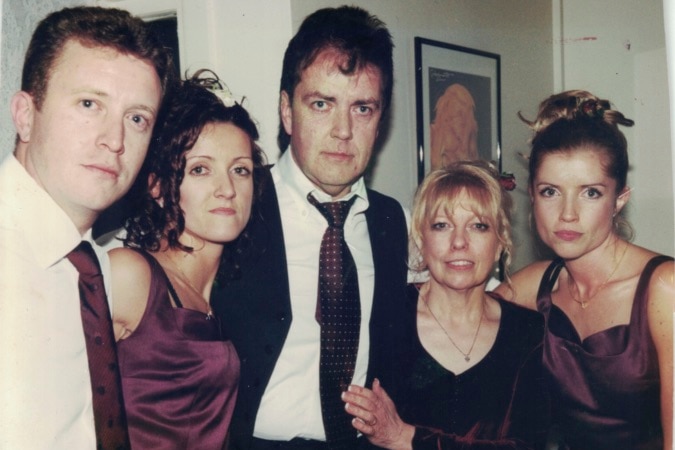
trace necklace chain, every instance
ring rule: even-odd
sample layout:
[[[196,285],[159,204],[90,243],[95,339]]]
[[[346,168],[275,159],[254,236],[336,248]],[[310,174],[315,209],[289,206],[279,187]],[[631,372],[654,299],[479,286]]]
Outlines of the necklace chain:
[[[572,276],[568,269],[568,289],[570,293],[572,300],[581,306],[581,308],[585,310],[589,306],[590,302],[607,284],[612,278],[616,272],[627,250],[628,245],[626,244],[620,258],[615,265],[613,269],[609,275],[598,287],[594,293],[585,300],[581,300],[581,299],[577,297],[576,292],[579,292],[578,286]],[[572,287],[574,284],[574,289]]]
[[[442,325],[436,316],[431,309],[428,303],[428,297],[425,295],[422,299],[431,315],[437,324],[446,336],[452,345],[463,355],[466,362],[470,362],[470,354],[472,351],[476,342],[478,334],[482,324],[485,310],[485,301],[482,302],[482,307],[481,316],[469,350],[466,353],[460,349],[460,348],[454,341],[446,330]]]
[[[210,303],[205,299],[203,295],[193,284],[189,277],[187,277],[182,268],[175,260],[173,257],[169,257],[172,263],[178,270],[182,276],[185,281],[193,291],[197,294],[206,302],[208,309],[206,315],[206,319],[209,320],[213,318],[213,312]]]

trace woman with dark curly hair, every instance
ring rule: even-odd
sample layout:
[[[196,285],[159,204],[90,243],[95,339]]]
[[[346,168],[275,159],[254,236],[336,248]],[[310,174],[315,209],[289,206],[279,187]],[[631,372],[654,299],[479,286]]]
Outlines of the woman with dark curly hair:
[[[181,84],[171,98],[163,121],[159,123],[149,153],[142,182],[148,182],[137,198],[140,206],[136,215],[127,221],[125,247],[110,251],[114,305],[113,316],[132,448],[180,448],[223,449],[236,396],[239,373],[239,361],[232,343],[223,337],[218,321],[211,312],[209,298],[214,282],[230,274],[219,273],[221,260],[236,253],[240,235],[249,221],[254,195],[254,170],[263,164],[263,153],[255,143],[259,132],[246,110],[233,100],[229,92],[210,71],[202,70]]]

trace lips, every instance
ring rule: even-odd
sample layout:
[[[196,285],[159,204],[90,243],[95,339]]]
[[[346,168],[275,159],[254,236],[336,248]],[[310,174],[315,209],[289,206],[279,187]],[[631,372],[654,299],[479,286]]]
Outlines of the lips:
[[[220,207],[209,210],[210,213],[218,215],[223,215],[228,216],[233,215],[237,212],[232,208]]]
[[[323,153],[326,157],[332,160],[339,161],[344,161],[349,160],[353,158],[352,154],[337,151],[331,152],[332,151],[327,151]]]
[[[582,233],[577,232],[569,230],[562,230],[554,232],[555,236],[562,240],[567,241],[573,241],[579,238],[582,234]]]
[[[102,174],[109,177],[116,178],[119,176],[119,171],[116,167],[110,166],[103,164],[88,164],[83,166],[89,170]]]
[[[473,268],[474,264],[472,261],[464,260],[455,260],[446,262],[447,266],[456,270],[468,270],[472,268]]]

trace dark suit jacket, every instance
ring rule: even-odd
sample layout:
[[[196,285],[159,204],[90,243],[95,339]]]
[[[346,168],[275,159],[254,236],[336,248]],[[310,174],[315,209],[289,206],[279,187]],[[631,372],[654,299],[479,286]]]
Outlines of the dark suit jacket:
[[[241,260],[241,276],[215,289],[211,299],[213,309],[220,318],[226,335],[233,341],[241,361],[241,374],[238,398],[230,431],[231,449],[248,449],[260,402],[285,341],[292,320],[287,265],[281,221],[275,188],[267,168],[255,175],[263,179],[263,192],[254,209],[249,230],[251,245]],[[367,384],[371,384],[374,377],[380,379],[384,388],[395,398],[403,379],[400,354],[406,341],[404,329],[407,265],[407,229],[404,214],[398,201],[368,189],[369,209],[365,213],[370,235],[375,273],[373,303],[370,326],[370,345]]]

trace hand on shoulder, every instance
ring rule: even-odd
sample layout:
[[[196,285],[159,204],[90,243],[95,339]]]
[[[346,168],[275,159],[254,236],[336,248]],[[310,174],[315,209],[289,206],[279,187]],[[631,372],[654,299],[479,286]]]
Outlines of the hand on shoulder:
[[[116,341],[129,337],[140,323],[146,307],[150,288],[151,276],[151,269],[146,259],[136,251],[126,248],[116,248],[109,252],[112,279],[111,286],[113,324]]]

